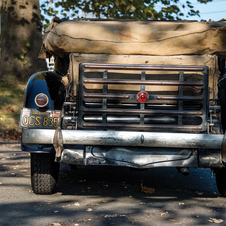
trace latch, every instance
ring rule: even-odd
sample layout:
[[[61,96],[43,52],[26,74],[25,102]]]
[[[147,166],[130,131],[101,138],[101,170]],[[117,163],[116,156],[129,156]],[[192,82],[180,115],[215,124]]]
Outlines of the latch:
[[[55,152],[55,160],[56,162],[60,162],[62,150],[63,150],[63,137],[62,132],[60,127],[58,126],[55,132],[53,140],[53,146],[55,150],[56,154]]]
[[[214,127],[219,127],[219,123],[218,116],[219,118],[218,114],[220,113],[221,107],[217,105],[218,106],[210,106],[209,109],[210,107],[209,112],[209,118],[208,123],[209,121],[208,128],[208,133],[212,133],[215,134],[219,132],[214,131],[217,129]],[[213,129],[214,128],[216,129]]]

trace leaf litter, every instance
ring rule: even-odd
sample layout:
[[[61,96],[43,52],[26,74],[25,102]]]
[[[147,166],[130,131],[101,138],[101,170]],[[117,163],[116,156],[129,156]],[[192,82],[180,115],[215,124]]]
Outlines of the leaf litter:
[[[219,224],[224,222],[223,219],[220,219],[212,218],[210,216],[210,220],[208,220],[209,222]]]
[[[141,184],[141,193],[152,194],[156,193],[155,192],[155,189],[153,188],[143,186],[143,184]]]

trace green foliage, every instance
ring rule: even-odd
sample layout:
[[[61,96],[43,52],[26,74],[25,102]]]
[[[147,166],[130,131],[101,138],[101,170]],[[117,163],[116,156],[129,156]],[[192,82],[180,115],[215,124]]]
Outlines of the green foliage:
[[[27,52],[26,48],[27,50],[30,46],[30,44],[28,40],[22,40],[21,43],[24,47],[21,48],[21,54],[19,54],[19,58],[22,62],[23,60],[23,65],[26,65],[27,64],[27,60],[25,58]]]
[[[79,17],[79,12],[92,13],[94,17],[98,18],[115,19],[134,19],[165,20],[179,20],[183,17],[200,16],[199,11],[194,9],[192,3],[187,0],[185,4],[181,4],[180,0],[113,0],[61,0],[45,0],[41,6],[42,11],[49,16],[57,16],[66,18],[71,17]],[[205,4],[213,0],[197,0],[197,2]],[[182,11],[182,9],[187,12],[186,16]],[[46,24],[49,24],[49,21],[45,20]]]

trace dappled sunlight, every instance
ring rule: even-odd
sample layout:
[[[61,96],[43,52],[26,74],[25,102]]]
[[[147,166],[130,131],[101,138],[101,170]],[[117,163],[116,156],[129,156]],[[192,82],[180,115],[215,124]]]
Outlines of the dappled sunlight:
[[[205,225],[209,222],[210,218],[226,220],[224,213],[226,210],[226,200],[220,197],[215,184],[215,179],[209,169],[190,169],[190,175],[185,177],[178,173],[175,168],[155,168],[146,170],[142,170],[119,167],[103,167],[97,166],[77,167],[77,169],[72,169],[66,164],[61,164],[61,168],[56,192],[51,195],[35,195],[32,191],[30,185],[30,169],[29,153],[21,152],[19,143],[18,144],[0,145],[0,202],[0,210],[2,214],[0,221],[0,225],[15,225],[19,223],[21,225],[48,225],[59,222],[62,225],[73,225],[77,224],[82,225],[88,222],[92,225],[109,225],[111,222],[119,225],[140,225],[144,226],[153,225],[173,225],[177,224],[200,225]],[[142,186],[146,188],[149,193],[142,193]]]
[[[23,99],[25,87],[25,82],[22,82],[13,77],[8,77],[6,78],[1,78],[0,81],[0,111],[1,115],[0,116],[0,132],[1,130],[10,129],[19,129],[20,110],[23,106]],[[1,135],[0,139],[3,138]]]

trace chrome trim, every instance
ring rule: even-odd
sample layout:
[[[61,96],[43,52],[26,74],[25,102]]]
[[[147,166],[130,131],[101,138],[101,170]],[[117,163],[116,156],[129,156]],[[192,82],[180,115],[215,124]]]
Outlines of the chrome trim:
[[[39,107],[44,107],[48,105],[49,101],[49,99],[47,95],[43,93],[40,93],[36,95],[35,98],[35,104]],[[39,105],[37,102],[37,98],[41,95],[45,96],[47,100],[46,104],[42,105]]]
[[[194,148],[217,149],[222,149],[224,135],[206,134],[175,133],[142,132],[118,131],[108,131],[76,130],[62,130],[63,143],[66,144],[96,145],[121,146],[137,146],[148,147],[187,148]],[[49,129],[23,129],[22,142],[28,144],[53,144],[53,140],[55,132],[55,130]]]
[[[197,151],[192,151],[188,149],[170,149],[165,150],[165,148],[156,148],[134,147],[112,147],[108,148],[99,146],[86,146],[85,151],[85,165],[109,165],[130,167],[137,168],[141,168],[166,167],[198,167]]]
[[[140,123],[140,118],[137,116],[122,116],[124,117],[116,116],[107,116],[107,123],[123,123],[121,122],[128,123]],[[175,123],[176,122],[176,118],[174,117],[165,116],[161,117],[146,117],[144,118],[144,122],[148,124],[149,123],[162,123],[160,122],[167,124],[171,123]],[[95,116],[85,115],[84,117],[84,121],[87,122],[102,122],[102,116]]]

